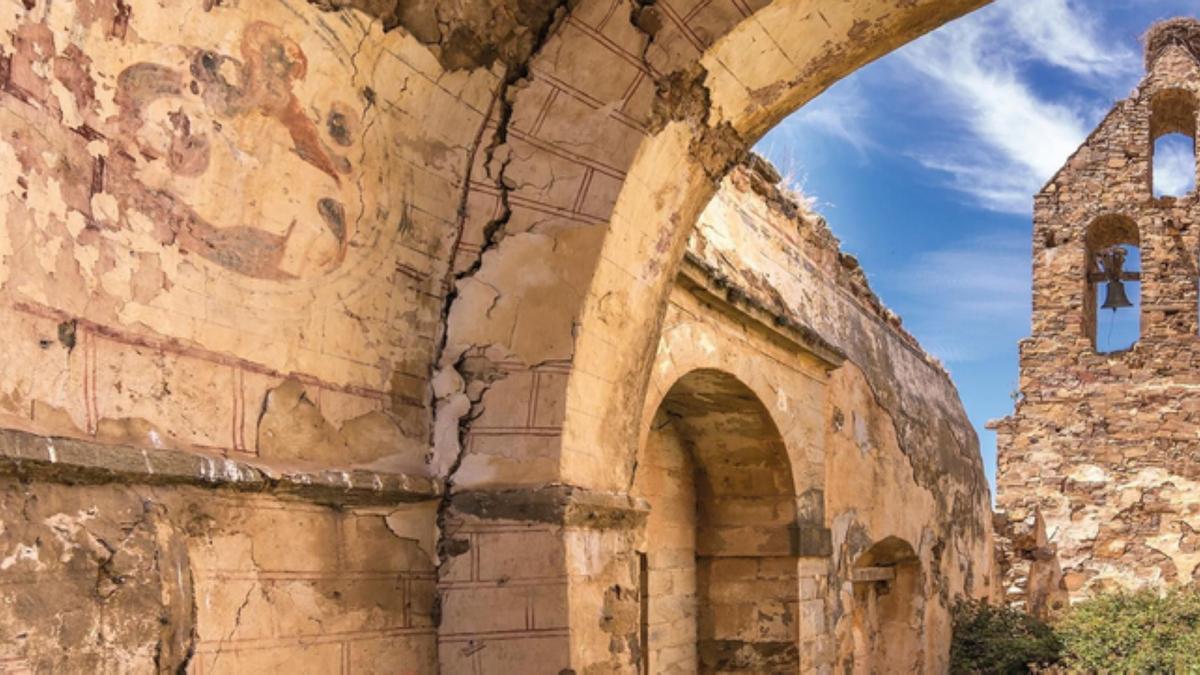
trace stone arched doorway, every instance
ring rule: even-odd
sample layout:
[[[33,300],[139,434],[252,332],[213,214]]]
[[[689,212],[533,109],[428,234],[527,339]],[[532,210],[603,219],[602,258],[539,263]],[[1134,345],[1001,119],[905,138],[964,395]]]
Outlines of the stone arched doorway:
[[[857,557],[853,567],[853,628],[854,650],[853,669],[855,673],[900,672],[918,672],[923,661],[921,653],[921,591],[920,558],[910,543],[892,535],[876,543]]]
[[[793,671],[799,669],[797,566],[795,534],[797,503],[791,468],[783,439],[760,399],[742,382],[724,371],[701,369],[687,373],[670,388],[654,416],[639,461],[632,493],[650,503],[643,553],[643,672]]]

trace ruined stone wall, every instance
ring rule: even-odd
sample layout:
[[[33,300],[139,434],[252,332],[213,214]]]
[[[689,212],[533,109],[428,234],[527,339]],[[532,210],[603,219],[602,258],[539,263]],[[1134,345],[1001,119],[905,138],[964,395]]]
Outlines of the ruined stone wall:
[[[790,463],[801,529],[813,534],[824,529],[827,546],[803,548],[794,564],[799,572],[799,602],[782,616],[785,623],[798,623],[802,667],[870,672],[893,667],[908,672],[945,670],[948,651],[950,606],[956,596],[988,596],[995,588],[988,493],[976,440],[949,378],[873,295],[854,259],[842,253],[824,222],[774,186],[778,176],[759,160],[734,171],[704,213],[689,243],[688,259],[668,309],[647,406],[663,405],[667,418],[647,408],[647,429],[634,494],[651,502],[645,547],[650,560],[651,663],[686,661],[685,636],[696,629],[687,619],[657,614],[655,601],[674,608],[698,602],[687,564],[678,563],[677,547],[703,546],[703,529],[688,536],[697,512],[674,504],[690,470],[677,448],[682,441],[697,457],[705,438],[679,434],[688,415],[672,402],[671,387],[694,368],[712,368],[743,378],[777,420]],[[790,583],[761,566],[748,577]],[[668,494],[666,516],[654,510]],[[743,584],[737,592],[750,598],[753,586]],[[667,560],[660,570],[654,566],[656,555]]]
[[[994,423],[998,433],[998,502],[1011,551],[1006,583],[1011,597],[1040,612],[1055,610],[1066,590],[1073,599],[1109,587],[1156,587],[1200,579],[1196,500],[1200,492],[1196,432],[1200,419],[1200,399],[1195,390],[1200,353],[1197,316],[1197,255],[1200,245],[1196,196],[1154,198],[1152,191],[1153,141],[1164,133],[1177,132],[1195,137],[1200,89],[1200,24],[1189,19],[1156,26],[1147,37],[1147,75],[1130,98],[1120,102],[1035,199],[1033,237],[1033,331],[1020,345],[1020,399],[1012,416]],[[1103,354],[1096,351],[1096,251],[1117,243],[1139,246],[1141,295],[1140,309],[1140,339],[1127,351]]]

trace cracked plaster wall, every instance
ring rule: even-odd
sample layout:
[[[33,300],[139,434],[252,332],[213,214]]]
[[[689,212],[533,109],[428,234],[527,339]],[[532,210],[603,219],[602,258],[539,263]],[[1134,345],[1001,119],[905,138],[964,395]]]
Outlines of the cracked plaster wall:
[[[98,442],[222,455],[267,466],[354,467],[431,473],[465,489],[562,483],[616,491],[628,479],[638,411],[628,400],[641,400],[684,237],[724,171],[758,134],[846,72],[983,2],[979,0],[862,0],[816,11],[807,0],[694,4],[666,2],[397,3],[386,0],[189,0],[169,4],[150,0],[21,1],[0,9],[0,157],[4,227],[0,235],[0,342],[0,426]],[[540,526],[547,548],[516,546],[513,561],[545,552],[566,585],[525,597],[526,621],[563,663],[593,663],[587,647],[568,641],[564,622],[590,621],[591,604],[566,589],[598,568],[588,549],[629,550],[628,532],[597,530],[586,522],[565,529]],[[35,486],[106,514],[133,507],[96,500],[142,489]],[[459,632],[453,619],[441,652],[481,660],[469,626]],[[516,642],[492,649],[495,664],[520,663]],[[473,594],[506,578],[467,572]],[[594,602],[624,608],[629,598],[598,592]],[[146,641],[113,652],[146,654]],[[462,622],[479,612],[460,604]]]
[[[433,126],[414,128],[421,104],[442,97],[468,112],[472,84],[495,81],[487,72],[446,77],[428,48],[358,12],[327,13],[306,2],[134,1],[8,2],[0,11],[1,304],[0,427],[101,443],[222,456],[263,467],[271,475],[300,468],[363,468],[428,475],[428,372],[439,328],[457,198],[453,182],[467,155]],[[306,502],[231,492],[104,483],[76,486],[5,478],[0,516],[0,576],[7,591],[0,621],[0,664],[15,671],[278,672],[307,668],[328,672],[436,671],[434,494],[420,507],[339,510]],[[214,473],[197,481],[240,480]]]
[[[11,2],[0,13],[0,115],[5,224],[0,249],[0,300],[5,306],[6,363],[0,371],[0,414],[8,427],[129,444],[351,466],[389,458],[407,467],[423,463],[428,441],[427,370],[437,332],[449,237],[443,224],[416,213],[439,211],[413,194],[445,194],[428,184],[436,170],[410,168],[405,160],[432,151],[420,164],[437,169],[437,144],[429,137],[423,152],[405,141],[405,97],[428,95],[402,57],[406,38],[357,13],[324,14],[306,2],[248,3],[198,1],[168,8],[158,3],[100,0],[85,3]],[[277,452],[258,426],[271,390],[288,381],[336,428],[356,419],[381,440],[345,453],[312,441]]]
[[[432,615],[435,596],[434,558],[430,554],[433,503],[402,508],[332,509],[298,501],[196,489],[107,485],[67,486],[0,477],[0,582],[6,590],[0,603],[0,667],[6,672],[389,672],[436,673],[436,638]]]
[[[956,596],[991,597],[998,586],[994,565],[989,495],[975,436],[948,375],[900,326],[900,321],[873,295],[857,262],[840,251],[825,222],[775,187],[775,171],[756,158],[733,172],[701,218],[688,246],[689,262],[726,290],[725,302],[699,301],[692,291],[675,287],[655,365],[650,401],[659,400],[678,375],[701,364],[744,375],[779,421],[795,478],[795,495],[822,494],[818,514],[831,529],[833,552],[802,584],[800,619],[801,643],[812,642],[810,666],[826,665],[867,673],[882,667],[869,656],[885,650],[854,643],[867,610],[853,571],[864,551],[891,537],[906,542],[916,553],[919,570],[911,584],[915,628],[910,639],[886,646],[887,661],[909,672],[942,672],[947,664],[950,625],[949,610]],[[802,350],[790,353],[744,318],[733,320],[722,304],[768,309],[774,323],[804,326],[846,354],[841,367],[822,366]]]

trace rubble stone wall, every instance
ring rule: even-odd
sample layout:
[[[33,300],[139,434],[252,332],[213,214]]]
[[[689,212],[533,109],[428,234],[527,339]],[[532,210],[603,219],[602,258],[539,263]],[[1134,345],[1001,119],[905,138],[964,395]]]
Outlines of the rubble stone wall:
[[[1040,613],[1060,608],[1067,594],[1077,599],[1104,588],[1157,587],[1200,580],[1197,498],[1200,493],[1199,444],[1194,433],[1200,420],[1200,397],[1196,391],[1200,352],[1197,315],[1197,253],[1200,249],[1200,216],[1194,191],[1186,196],[1156,198],[1151,190],[1154,140],[1166,133],[1184,133],[1195,139],[1200,88],[1200,22],[1184,19],[1157,25],[1147,36],[1147,74],[1130,98],[1120,102],[1035,199],[1033,235],[1033,334],[1020,345],[1020,399],[1012,416],[994,423],[998,433],[1000,530],[1006,532],[1009,566],[1006,581],[1010,595]],[[1095,338],[1097,312],[1095,251],[1116,244],[1139,246],[1141,295],[1140,310],[1140,336],[1130,350],[1097,354]]]

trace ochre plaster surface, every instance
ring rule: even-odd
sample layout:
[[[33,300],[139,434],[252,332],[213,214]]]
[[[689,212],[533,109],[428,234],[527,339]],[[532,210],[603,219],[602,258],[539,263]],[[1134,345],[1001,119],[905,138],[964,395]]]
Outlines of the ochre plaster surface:
[[[226,672],[633,672],[642,653],[637,554],[648,545],[649,501],[635,495],[639,449],[665,393],[694,366],[724,370],[751,390],[779,433],[772,456],[786,492],[793,548],[715,573],[748,574],[772,588],[769,655],[821,669],[871,659],[871,636],[894,624],[855,623],[855,603],[879,601],[889,582],[852,581],[859,554],[892,536],[910,544],[915,557],[884,561],[920,574],[894,577],[920,630],[900,656],[929,671],[945,663],[945,607],[955,593],[982,594],[990,574],[986,500],[974,439],[948,380],[866,290],[864,278],[817,228],[804,229],[763,180],[741,168],[689,249],[688,236],[725,174],[768,127],[862,64],[984,3],[980,0],[855,0],[824,8],[811,0],[443,2],[375,0],[19,0],[0,8],[0,345],[0,431],[6,501],[0,509],[0,580],[15,591],[0,601],[0,664],[9,669]],[[740,258],[728,268],[709,258],[721,220],[725,225]],[[742,289],[741,301],[713,291],[714,270]],[[706,335],[719,351],[696,351]]]

